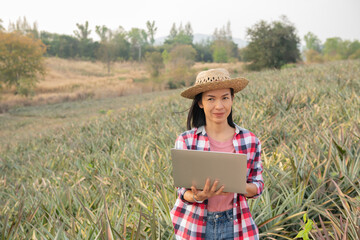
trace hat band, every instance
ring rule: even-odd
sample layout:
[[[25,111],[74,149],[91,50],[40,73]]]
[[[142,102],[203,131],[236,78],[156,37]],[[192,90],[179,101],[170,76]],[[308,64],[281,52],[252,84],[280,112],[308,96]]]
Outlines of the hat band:
[[[216,76],[218,77],[212,76],[214,77],[206,77],[197,79],[195,85],[197,85],[210,82],[219,82],[229,80],[231,80],[231,78],[227,76]]]

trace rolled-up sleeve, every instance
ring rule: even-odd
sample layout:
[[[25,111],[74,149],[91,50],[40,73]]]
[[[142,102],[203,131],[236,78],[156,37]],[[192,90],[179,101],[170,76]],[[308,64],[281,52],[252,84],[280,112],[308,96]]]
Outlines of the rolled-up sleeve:
[[[257,187],[257,194],[252,197],[248,197],[251,198],[256,198],[260,196],[263,191],[264,187],[264,181],[262,176],[263,168],[261,160],[261,145],[260,141],[256,138],[256,150],[253,161],[252,160],[251,168],[248,179],[247,180],[248,183],[252,183],[256,185]]]
[[[181,135],[176,139],[175,144],[175,149],[187,149],[187,147],[184,137]],[[180,199],[185,202],[189,203],[191,202],[189,202],[184,199],[184,196],[185,192],[189,189],[177,187],[177,192]]]
[[[187,146],[184,138],[181,134],[180,137],[179,135],[175,142],[175,149],[187,149]]]

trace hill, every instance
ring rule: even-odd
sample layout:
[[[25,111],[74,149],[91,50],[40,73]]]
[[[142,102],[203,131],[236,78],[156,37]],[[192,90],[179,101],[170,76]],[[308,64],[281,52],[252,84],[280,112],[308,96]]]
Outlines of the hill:
[[[212,35],[207,34],[195,33],[193,36],[193,42],[196,43],[201,43],[202,41],[206,41],[207,39],[211,39],[212,37]],[[238,46],[238,48],[242,48],[247,46],[245,45],[249,44],[244,40],[240,38],[235,38],[237,37],[233,38],[234,44],[235,42]],[[155,39],[155,45],[162,45],[166,39],[168,37],[160,37]]]

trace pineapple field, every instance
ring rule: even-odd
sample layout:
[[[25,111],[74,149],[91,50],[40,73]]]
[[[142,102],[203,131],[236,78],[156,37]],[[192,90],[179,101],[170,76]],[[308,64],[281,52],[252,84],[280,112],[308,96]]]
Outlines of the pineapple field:
[[[27,135],[21,129],[21,122],[15,125],[11,123],[15,119],[0,117],[0,131],[9,133],[2,136],[0,158],[0,239],[173,239],[173,228],[169,213],[176,199],[176,191],[173,185],[170,152],[177,136],[186,129],[187,112],[191,102],[180,97],[180,89],[132,96],[123,96],[104,101],[96,100],[85,100],[81,108],[76,103],[68,102],[51,105],[24,107],[16,110],[17,118],[32,115],[46,115],[57,116],[56,108],[61,112],[55,127],[36,135],[37,130],[26,138],[14,140],[12,136]],[[265,189],[261,197],[248,201],[253,217],[259,228],[261,239],[294,239],[298,234],[313,239],[344,239],[357,240],[360,236],[360,60],[348,60],[301,66],[279,70],[269,70],[258,72],[245,72],[240,75],[250,80],[249,86],[235,96],[233,106],[233,116],[236,123],[256,134],[262,143],[262,159],[264,170]],[[61,123],[81,110],[90,107],[94,111],[103,113],[77,121],[75,117],[66,125]],[[47,119],[38,122],[37,129],[45,128]]]

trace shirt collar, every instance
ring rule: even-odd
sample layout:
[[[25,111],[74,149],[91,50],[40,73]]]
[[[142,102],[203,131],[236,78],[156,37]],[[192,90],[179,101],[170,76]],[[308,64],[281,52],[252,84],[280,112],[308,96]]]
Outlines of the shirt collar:
[[[202,126],[198,127],[200,128],[197,128],[196,134],[200,134],[201,133],[202,135],[206,135],[205,125]],[[238,134],[242,131],[243,131],[243,128],[242,128],[236,124],[234,122],[235,127],[235,131],[237,135]]]

